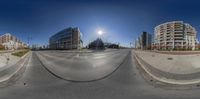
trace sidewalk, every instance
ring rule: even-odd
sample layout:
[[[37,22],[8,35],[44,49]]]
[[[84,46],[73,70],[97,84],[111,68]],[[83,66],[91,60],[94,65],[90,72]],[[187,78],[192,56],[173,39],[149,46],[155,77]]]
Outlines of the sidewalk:
[[[146,62],[150,65],[156,68],[166,72],[178,74],[188,74],[193,73],[200,72],[200,56],[199,54],[185,55],[175,55],[163,54],[151,52],[143,51],[135,51],[136,54]]]
[[[154,52],[164,54],[177,55],[191,55],[200,54],[200,51],[198,50],[194,51],[151,51]]]
[[[146,72],[149,75],[155,79],[159,81],[171,84],[178,84],[182,85],[189,84],[193,84],[200,83],[200,55],[196,54],[198,55],[177,55],[161,54],[152,52],[144,51],[134,51],[133,57],[134,55],[136,59],[139,64]]]
[[[0,55],[1,64],[0,71],[0,87],[2,87],[8,85],[10,81],[12,82],[22,75],[25,70],[25,67],[28,62],[30,55],[31,57],[31,52],[26,53],[23,57],[17,57],[10,54],[12,53],[4,53]],[[9,61],[7,63],[7,57],[9,57]]]
[[[20,57],[14,56],[10,54],[12,53],[0,53],[0,69],[5,66],[10,65],[14,65],[12,64],[18,63],[16,62],[20,60]]]

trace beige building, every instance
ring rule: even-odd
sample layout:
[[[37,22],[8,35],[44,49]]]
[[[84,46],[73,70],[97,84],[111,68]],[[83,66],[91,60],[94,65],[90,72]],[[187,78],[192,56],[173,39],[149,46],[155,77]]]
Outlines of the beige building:
[[[27,46],[27,44],[22,42],[14,36],[9,33],[5,33],[5,34],[0,36],[0,44],[4,46],[5,48],[5,49],[9,50],[18,49],[26,48]]]
[[[185,23],[182,21],[173,21],[171,22],[167,22],[159,25],[155,27],[154,32],[154,45],[156,49],[165,49],[169,50],[176,49],[180,49],[195,50],[195,49],[197,46],[198,41],[196,37],[197,36],[197,32],[194,27],[193,27],[189,24]]]

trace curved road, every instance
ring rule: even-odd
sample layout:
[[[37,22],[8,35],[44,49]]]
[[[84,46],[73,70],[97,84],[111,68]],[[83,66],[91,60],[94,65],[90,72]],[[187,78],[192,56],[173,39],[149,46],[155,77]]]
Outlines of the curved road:
[[[41,51],[36,54],[47,69],[49,71],[53,74],[63,79],[73,81],[91,81],[98,80],[104,78],[114,72],[126,58],[130,51],[131,50],[125,49],[121,50],[109,51],[107,51],[91,53],[73,53],[53,51]]]
[[[200,91],[199,89],[189,90],[168,90],[154,87],[145,82],[145,81],[142,77],[138,71],[136,67],[135,61],[130,53],[127,58],[115,72],[111,75],[103,79],[97,81],[80,83],[66,81],[56,77],[50,73],[45,69],[36,55],[37,52],[33,52],[28,64],[25,72],[21,78],[15,83],[7,87],[0,88],[0,99],[181,99],[199,99],[200,95],[199,96]]]

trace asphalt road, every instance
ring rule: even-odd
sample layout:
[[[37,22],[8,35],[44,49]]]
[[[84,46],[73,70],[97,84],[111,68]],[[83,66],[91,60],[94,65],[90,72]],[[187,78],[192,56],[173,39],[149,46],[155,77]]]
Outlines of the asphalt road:
[[[73,82],[64,80],[57,77],[48,72],[41,63],[39,59],[35,54],[39,52],[33,52],[28,64],[25,72],[21,78],[15,83],[7,87],[0,88],[0,99],[195,99],[199,99],[200,95],[200,89],[188,90],[168,90],[160,88],[156,88],[153,86],[148,84],[143,78],[138,71],[136,67],[135,61],[129,53],[126,59],[115,72],[103,79],[95,81],[87,82]]]
[[[42,62],[52,74],[58,75],[57,76],[66,80],[77,81],[92,81],[104,78],[112,73],[118,68],[130,51],[127,50],[129,49],[125,49],[123,50],[107,51],[103,51],[92,53],[70,53],[66,52],[48,51],[42,51],[37,53],[37,55]]]

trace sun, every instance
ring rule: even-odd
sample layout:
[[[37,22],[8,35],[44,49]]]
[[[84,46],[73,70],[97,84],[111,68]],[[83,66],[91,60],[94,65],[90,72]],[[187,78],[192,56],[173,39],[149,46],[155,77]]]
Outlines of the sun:
[[[98,35],[102,35],[103,33],[100,29],[98,32]]]

